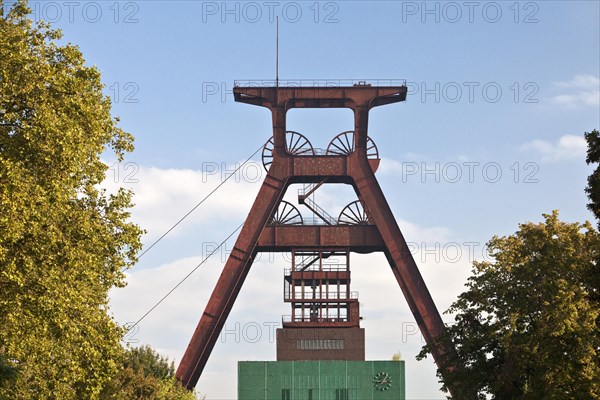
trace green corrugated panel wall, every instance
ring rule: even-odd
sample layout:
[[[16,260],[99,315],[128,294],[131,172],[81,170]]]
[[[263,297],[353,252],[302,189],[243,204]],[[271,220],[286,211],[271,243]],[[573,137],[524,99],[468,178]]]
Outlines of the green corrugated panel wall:
[[[244,361],[238,363],[238,400],[405,400],[405,365],[403,361]],[[380,372],[389,374],[392,385],[390,389],[383,391],[375,389],[374,376]]]

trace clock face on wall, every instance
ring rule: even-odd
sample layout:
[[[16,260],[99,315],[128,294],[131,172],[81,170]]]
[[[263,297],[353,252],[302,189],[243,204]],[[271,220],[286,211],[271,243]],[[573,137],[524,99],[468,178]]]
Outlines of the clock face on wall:
[[[392,382],[390,374],[385,372],[379,372],[374,376],[373,380],[374,388],[380,391],[385,391],[391,388],[392,384]]]

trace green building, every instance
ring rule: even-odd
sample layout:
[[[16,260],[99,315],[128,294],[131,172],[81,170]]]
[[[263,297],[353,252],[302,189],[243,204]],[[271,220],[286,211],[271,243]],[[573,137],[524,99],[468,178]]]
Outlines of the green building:
[[[405,400],[405,366],[404,361],[239,361],[238,366],[238,400]]]

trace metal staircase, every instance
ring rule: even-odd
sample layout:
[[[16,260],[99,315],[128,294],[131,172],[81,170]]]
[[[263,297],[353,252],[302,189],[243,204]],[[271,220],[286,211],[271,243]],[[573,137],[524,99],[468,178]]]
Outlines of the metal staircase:
[[[305,184],[303,188],[298,190],[298,203],[306,206],[310,210],[327,225],[335,225],[338,223],[337,218],[335,218],[328,213],[321,207],[313,201],[310,197],[317,189],[327,181],[327,178],[317,183]]]

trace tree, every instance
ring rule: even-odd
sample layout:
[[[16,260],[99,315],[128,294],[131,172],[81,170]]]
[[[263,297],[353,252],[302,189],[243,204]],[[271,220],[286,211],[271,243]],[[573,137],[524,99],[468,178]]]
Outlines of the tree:
[[[591,202],[587,206],[588,208],[594,215],[598,221],[598,227],[600,227],[600,141],[600,133],[597,129],[590,132],[586,132],[584,135],[588,145],[587,156],[586,160],[587,164],[595,164],[596,168],[592,174],[588,177],[588,185],[585,190]],[[592,294],[594,301],[600,303],[600,275],[599,271],[593,271],[594,273],[588,278],[595,289]],[[595,263],[600,266],[600,257]],[[600,326],[600,316],[597,324]]]
[[[587,207],[595,216],[600,221],[600,166],[597,166],[595,170],[588,178],[588,185],[585,190],[588,195],[590,202]],[[586,162],[588,164],[596,164],[600,163],[600,133],[597,129],[584,134],[588,146]]]
[[[455,313],[455,324],[448,327],[447,333],[456,348],[459,361],[465,368],[450,374],[448,379],[460,383],[462,388],[476,390],[480,398],[509,399],[600,399],[600,338],[598,320],[600,308],[595,298],[598,289],[588,277],[599,273],[597,261],[600,251],[600,235],[589,222],[583,224],[559,222],[558,211],[548,215],[544,215],[545,222],[521,224],[517,233],[506,237],[494,237],[488,244],[492,261],[474,262],[473,276],[468,279],[467,290],[459,296],[447,312]],[[425,346],[417,358],[424,358],[429,350]]]
[[[0,356],[0,387],[11,381],[15,379],[17,375],[17,369],[12,365],[6,359],[1,353]]]
[[[195,395],[183,387],[175,378],[175,371],[173,363],[156,352],[149,346],[144,346],[137,348],[128,348],[123,360],[122,369],[106,387],[102,393],[101,398],[115,400],[196,400]]]
[[[120,161],[126,152],[133,150],[132,136],[118,127],[118,119],[112,118],[110,99],[103,95],[99,70],[85,65],[81,52],[72,44],[58,45],[62,34],[45,23],[34,24],[27,16],[29,12],[26,1],[20,0],[6,13],[0,16],[0,351],[18,370],[17,378],[1,384],[0,398],[19,399],[97,399],[102,388],[119,370],[123,330],[108,313],[108,292],[111,288],[124,286],[124,271],[135,263],[142,231],[128,220],[132,194],[122,190],[110,195],[97,188],[104,178],[107,168],[99,156],[110,147]]]

